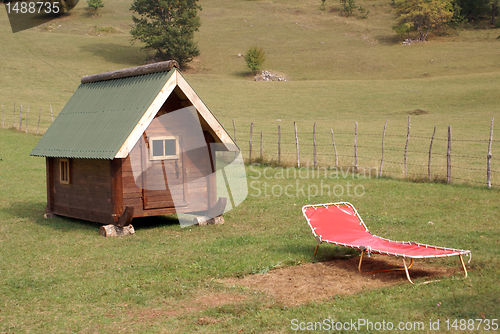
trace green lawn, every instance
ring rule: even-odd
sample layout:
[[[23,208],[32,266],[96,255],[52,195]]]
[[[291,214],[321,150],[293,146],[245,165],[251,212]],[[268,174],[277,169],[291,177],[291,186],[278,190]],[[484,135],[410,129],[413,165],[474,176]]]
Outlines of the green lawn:
[[[358,121],[359,166],[379,168],[383,125],[388,119],[384,173],[395,178],[355,177],[321,178],[263,178],[281,170],[247,166],[250,195],[242,205],[225,215],[225,226],[181,228],[175,219],[164,217],[134,221],[135,237],[106,239],[99,236],[97,224],[63,218],[43,219],[45,204],[45,160],[28,156],[40,136],[0,128],[0,273],[0,332],[13,333],[192,333],[292,333],[291,320],[310,321],[364,319],[375,321],[441,321],[441,330],[446,319],[493,319],[499,317],[499,233],[495,227],[500,213],[499,197],[500,171],[497,154],[498,140],[493,141],[493,189],[484,188],[487,146],[491,117],[499,121],[500,46],[498,29],[461,29],[444,31],[430,37],[430,42],[402,46],[391,29],[395,12],[389,0],[356,1],[371,12],[366,19],[341,17],[337,1],[327,1],[327,10],[320,11],[320,0],[201,0],[201,29],[195,34],[202,54],[183,71],[189,82],[231,134],[234,119],[239,145],[247,155],[250,125],[254,121],[254,154],[258,155],[261,130],[264,134],[264,160],[276,160],[277,126],[281,125],[284,162],[294,164],[295,156],[293,122],[297,122],[302,164],[312,163],[312,127],[316,121],[320,164],[333,166],[330,128],[334,130],[343,171],[353,166],[354,123]],[[469,278],[451,277],[433,284],[412,286],[403,281],[395,286],[347,296],[335,296],[322,302],[289,307],[264,294],[220,284],[219,278],[244,276],[277,267],[338,259],[351,251],[323,245],[317,259],[312,258],[315,242],[299,210],[304,204],[345,200],[354,204],[373,233],[397,240],[410,240],[473,250]],[[90,15],[83,0],[66,16],[40,27],[12,34],[3,5],[0,9],[0,102],[6,128],[19,123],[19,105],[23,105],[23,130],[29,105],[29,132],[36,132],[37,114],[42,107],[41,130],[47,129],[51,122],[49,104],[56,116],[79,85],[81,76],[144,64],[147,55],[138,44],[130,45],[131,1],[109,0],[98,16]],[[433,148],[433,172],[442,178],[445,174],[447,125],[453,126],[453,177],[473,180],[471,184],[414,183],[401,180],[408,115],[418,108],[426,114],[412,115],[408,165],[409,173],[426,174],[427,152],[434,125],[438,126]],[[264,68],[288,77],[288,82],[253,82],[240,55],[254,44],[264,48],[267,58]],[[275,196],[270,190],[298,184],[305,187],[358,187],[361,196],[301,193],[291,196]],[[201,298],[220,294],[236,297],[237,303],[202,307]],[[456,266],[457,261],[435,260],[429,265]],[[427,327],[420,332],[435,333]]]
[[[310,170],[302,169],[298,175],[289,170],[287,179],[281,177],[283,170],[260,166],[248,167],[249,196],[243,204],[225,215],[226,225],[217,226],[181,228],[176,221],[166,218],[135,220],[136,236],[106,239],[98,235],[98,224],[63,218],[44,219],[45,195],[44,159],[27,156],[39,137],[1,129],[0,174],[2,189],[0,199],[1,285],[1,332],[95,333],[138,332],[145,333],[234,332],[275,333],[292,332],[291,321],[296,318],[305,321],[368,319],[375,321],[422,321],[427,324],[430,319],[469,319],[498,317],[499,234],[495,226],[500,210],[497,190],[460,186],[347,176],[331,177],[333,171],[319,177]],[[395,286],[298,306],[288,307],[266,295],[251,290],[222,285],[217,279],[266,272],[271,268],[311,262],[315,241],[301,214],[301,205],[342,200],[354,203],[373,233],[397,240],[417,240],[421,242],[470,249],[473,255],[469,268],[470,278],[450,277],[429,285],[412,286],[403,279]],[[222,294],[228,296],[245,296],[231,304],[195,307],[199,298]],[[335,260],[351,252],[334,246],[322,246],[316,261]],[[314,191],[326,186],[346,189],[341,196]],[[424,265],[457,266],[459,261],[433,260]],[[290,196],[278,196],[278,190],[290,184],[299,191],[289,191]],[[199,321],[207,316],[210,322]]]

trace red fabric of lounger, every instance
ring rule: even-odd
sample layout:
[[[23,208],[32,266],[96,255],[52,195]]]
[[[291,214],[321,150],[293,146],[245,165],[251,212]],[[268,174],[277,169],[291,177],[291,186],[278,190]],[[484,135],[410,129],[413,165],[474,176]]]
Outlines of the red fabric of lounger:
[[[458,255],[468,253],[469,251],[419,244],[415,242],[405,242],[393,241],[372,235],[365,227],[352,207],[345,205],[327,205],[323,206],[316,206],[304,207],[303,211],[313,231],[323,242],[327,242],[358,249],[364,248],[368,249],[370,253],[377,253],[414,258],[421,258],[438,257]]]

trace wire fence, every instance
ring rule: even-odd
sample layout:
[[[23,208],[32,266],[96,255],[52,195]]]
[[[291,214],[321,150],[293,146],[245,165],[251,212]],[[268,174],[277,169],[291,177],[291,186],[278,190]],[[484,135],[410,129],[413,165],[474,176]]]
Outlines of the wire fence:
[[[489,133],[485,133],[484,139],[453,138],[451,125],[447,130],[447,136],[436,136],[436,126],[431,136],[413,135],[411,132],[411,118],[409,117],[405,135],[387,132],[387,120],[382,132],[359,132],[357,121],[353,127],[353,131],[335,131],[330,127],[330,133],[316,132],[316,122],[310,132],[297,129],[297,122],[285,128],[278,124],[276,131],[261,131],[255,128],[253,122],[248,126],[240,126],[238,132],[233,121],[231,135],[235,138],[247,162],[259,162],[272,163],[279,166],[318,168],[341,168],[358,173],[369,173],[378,177],[385,176],[421,181],[427,181],[449,183],[460,183],[500,188],[500,164],[492,155],[492,148],[500,142],[493,139],[493,127],[494,121],[492,117]]]
[[[19,131],[39,134],[44,133],[54,120],[52,105],[46,107],[30,108],[30,105],[22,107],[23,105],[13,103],[13,106],[8,107],[2,103],[1,108],[2,117],[1,120],[1,128],[11,128],[16,129]]]
[[[500,188],[500,162],[492,156],[492,148],[500,142],[493,139],[493,129],[494,121],[492,117],[489,133],[485,134],[485,139],[472,139],[456,138],[452,136],[452,127],[448,126],[448,137],[435,136],[436,126],[431,136],[415,135],[411,133],[411,118],[409,117],[405,135],[387,132],[387,120],[382,132],[358,132],[358,123],[353,124],[353,131],[334,131],[331,127],[329,133],[316,131],[316,123],[311,131],[304,131],[295,123],[284,129],[279,124],[274,132],[255,129],[253,121],[247,126],[240,126],[238,132],[234,120],[232,122],[232,135],[242,151],[247,163],[257,161],[271,163],[281,166],[289,166],[315,168],[341,168],[357,173],[370,173],[370,176],[387,176],[418,181],[427,181],[481,185],[489,187]],[[21,132],[43,134],[54,120],[52,105],[36,108],[15,104],[10,106],[1,105],[2,118],[1,123],[2,128],[14,128]]]

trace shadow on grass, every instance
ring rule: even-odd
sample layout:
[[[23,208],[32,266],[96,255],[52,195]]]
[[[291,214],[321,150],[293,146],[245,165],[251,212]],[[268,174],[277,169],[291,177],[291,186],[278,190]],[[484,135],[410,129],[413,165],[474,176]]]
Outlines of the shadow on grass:
[[[96,11],[90,8],[85,8],[85,10],[84,11],[80,11],[80,15],[83,17],[88,18],[92,18],[101,16],[101,11]]]
[[[332,269],[339,270],[343,270],[347,272],[358,273],[358,266],[360,257],[360,251],[355,249],[344,247],[328,245],[321,245],[318,250],[317,254],[314,258],[314,254],[315,244],[299,247],[291,245],[278,247],[274,249],[278,252],[303,255],[312,257],[312,263],[320,263]],[[362,267],[363,275],[358,277],[368,277],[373,280],[377,280],[383,282],[389,282],[406,281],[402,259],[396,257],[380,255],[370,257],[366,256],[363,258]],[[432,278],[433,279],[455,275],[459,277],[463,277],[461,266],[453,265],[440,266],[427,259],[415,261],[415,266],[409,270],[412,279]],[[393,270],[398,267],[397,271],[377,272],[381,270],[385,271],[390,269]],[[409,266],[410,262],[408,259],[407,263]]]
[[[162,227],[175,225],[179,226],[179,222],[175,215],[167,215],[165,216],[159,216],[147,217],[133,218],[132,224],[135,230],[145,230],[157,228]]]
[[[51,218],[44,218],[46,202],[30,202],[13,202],[10,206],[0,209],[0,212],[25,220],[32,221],[40,225],[51,227],[60,231],[85,230],[91,230],[97,233],[102,224],[94,222],[67,217],[59,216],[55,215]],[[175,216],[170,215],[168,216],[160,216],[137,218],[133,219],[132,224],[135,230],[144,230],[167,226],[179,225],[179,222]]]
[[[346,259],[354,257],[359,256],[360,251],[351,248],[334,246],[323,244],[318,249],[317,255],[314,258],[314,252],[316,245],[313,240],[312,242],[297,244],[299,245],[285,245],[274,247],[272,245],[271,250],[281,253],[288,254],[295,254],[300,255],[309,256],[313,257],[313,262],[318,262],[329,261],[337,259]]]
[[[401,44],[401,40],[400,40],[399,36],[394,34],[395,35],[379,35],[375,36],[375,39],[381,44],[394,45]]]
[[[108,62],[123,65],[137,64],[141,65],[146,57],[145,53],[141,52],[139,46],[126,46],[118,44],[112,43],[96,43],[94,44],[88,44],[81,48],[81,52],[89,52],[93,54],[97,59],[103,59]]]
[[[253,80],[254,76],[250,71],[235,71],[237,72],[233,72],[232,75],[238,78],[248,79],[249,80]]]
[[[0,210],[1,211],[7,214],[18,218],[32,221],[40,225],[46,226],[65,232],[75,230],[93,230],[98,231],[100,225],[96,223],[82,220],[58,216],[54,216],[51,218],[44,218],[46,202],[13,202],[11,205]]]

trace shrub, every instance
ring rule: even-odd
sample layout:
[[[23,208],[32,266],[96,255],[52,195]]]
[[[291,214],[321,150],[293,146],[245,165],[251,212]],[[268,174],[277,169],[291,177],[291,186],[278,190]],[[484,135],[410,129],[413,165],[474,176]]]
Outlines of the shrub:
[[[88,0],[88,7],[92,9],[93,9],[96,13],[98,9],[104,7],[102,0]]]
[[[249,49],[245,55],[245,59],[247,66],[252,72],[254,74],[256,74],[260,69],[266,59],[264,50],[260,47],[254,46]]]
[[[348,17],[352,15],[354,12],[354,10],[358,8],[355,2],[355,0],[340,0],[343,10],[343,14]]]
[[[340,0],[340,2],[342,6],[342,15],[348,17],[355,14],[356,9],[357,10],[360,18],[367,18],[369,13],[369,10],[367,10],[361,6],[356,5],[356,1],[354,0]]]
[[[325,10],[326,8],[326,0],[321,0],[321,4],[320,8],[321,10]]]
[[[409,23],[405,22],[407,23],[401,23],[403,24],[393,26],[393,29],[400,38],[401,39],[403,40],[410,37],[410,35],[409,37],[410,32],[414,30],[413,26]]]

